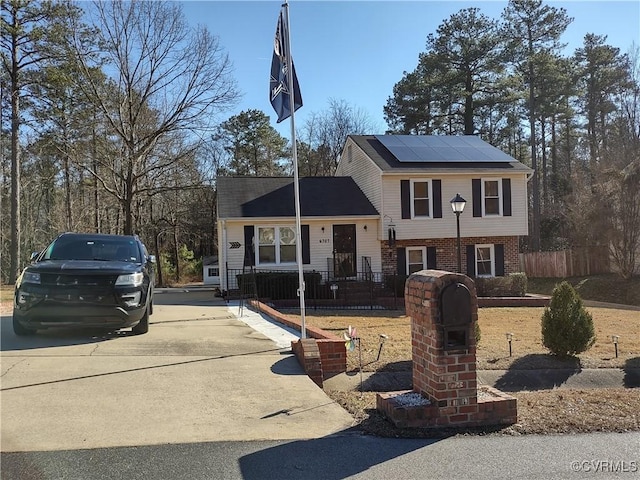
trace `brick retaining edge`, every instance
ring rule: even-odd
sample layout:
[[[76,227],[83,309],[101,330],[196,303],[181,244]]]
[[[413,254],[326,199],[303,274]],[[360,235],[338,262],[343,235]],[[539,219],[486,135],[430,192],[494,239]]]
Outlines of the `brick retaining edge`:
[[[319,387],[323,387],[323,381],[338,374],[346,372],[347,358],[345,341],[336,335],[313,326],[305,325],[307,338],[291,342],[292,350],[305,372]],[[277,322],[302,332],[301,320],[289,318],[278,311],[256,300],[250,300],[249,304],[258,311],[265,314]]]

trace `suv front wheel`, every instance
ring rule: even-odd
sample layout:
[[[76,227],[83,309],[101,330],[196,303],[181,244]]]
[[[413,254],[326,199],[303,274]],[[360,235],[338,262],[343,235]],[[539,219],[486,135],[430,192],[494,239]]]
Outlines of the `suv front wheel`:
[[[137,335],[144,334],[148,333],[149,327],[149,307],[148,305],[143,316],[139,323],[132,328],[132,332]]]
[[[35,330],[29,329],[22,326],[16,318],[14,315],[12,319],[13,321],[13,329],[14,333],[18,336],[28,336],[33,335],[37,332]]]

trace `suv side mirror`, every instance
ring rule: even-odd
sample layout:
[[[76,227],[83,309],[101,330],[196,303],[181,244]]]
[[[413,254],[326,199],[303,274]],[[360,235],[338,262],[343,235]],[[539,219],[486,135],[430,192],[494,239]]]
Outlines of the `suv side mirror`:
[[[154,264],[156,263],[156,259],[155,255],[149,255],[148,260],[149,262]]]
[[[32,264],[35,260],[40,254],[40,252],[32,252],[30,256],[30,261]]]

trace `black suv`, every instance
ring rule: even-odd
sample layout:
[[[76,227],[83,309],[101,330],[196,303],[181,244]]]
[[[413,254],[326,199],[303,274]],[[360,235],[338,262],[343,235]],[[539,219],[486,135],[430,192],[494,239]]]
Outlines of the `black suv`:
[[[153,309],[154,266],[155,258],[149,255],[144,245],[137,236],[73,233],[60,234],[45,250],[32,256],[34,262],[25,268],[16,283],[14,300],[13,329],[17,335],[33,335],[36,330],[57,327],[102,327],[112,330],[129,327],[137,334],[148,333],[149,317]]]

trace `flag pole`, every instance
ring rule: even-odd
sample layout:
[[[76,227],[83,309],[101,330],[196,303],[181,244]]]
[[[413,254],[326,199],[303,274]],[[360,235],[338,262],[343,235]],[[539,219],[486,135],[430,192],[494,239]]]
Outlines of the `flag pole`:
[[[297,148],[294,113],[295,111],[295,98],[290,34],[289,12],[288,7],[288,0],[281,6],[285,9],[286,22],[286,39],[285,37],[287,56],[286,54],[288,84],[291,90],[289,95],[290,109],[290,117],[292,149],[292,157],[294,173],[294,191],[295,205],[296,227],[296,255],[298,268],[299,286],[298,292],[300,304],[301,332],[301,338],[306,338],[305,312],[305,285],[303,271],[302,244],[300,208],[299,177],[298,173]]]

